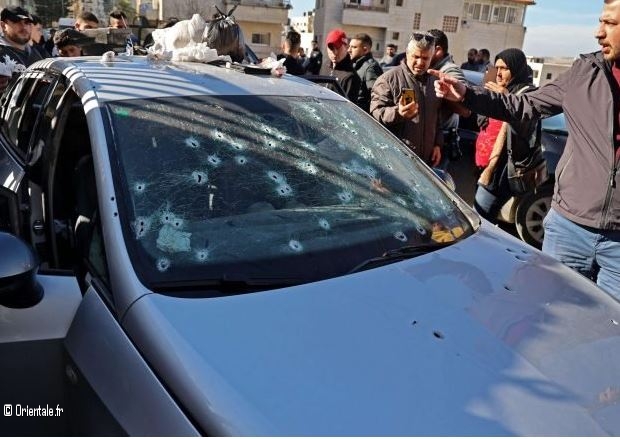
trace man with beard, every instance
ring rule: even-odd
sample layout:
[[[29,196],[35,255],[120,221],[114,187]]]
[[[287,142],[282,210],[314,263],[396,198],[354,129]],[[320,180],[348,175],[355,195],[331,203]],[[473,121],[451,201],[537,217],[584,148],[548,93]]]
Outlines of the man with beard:
[[[433,71],[440,78],[435,84],[436,96],[463,103],[472,111],[518,125],[564,112],[568,134],[566,144],[555,171],[556,181],[550,210],[544,219],[544,237],[542,250],[595,282],[604,290],[620,300],[620,182],[618,178],[620,163],[620,0],[604,0],[598,28],[594,36],[601,47],[600,51],[581,55],[567,71],[535,91],[518,95],[497,93],[478,87],[466,86],[455,78]],[[522,154],[528,151],[519,151],[518,145],[513,145],[512,151]]]
[[[8,6],[0,11],[0,25],[3,35],[0,39],[0,62],[4,62],[5,55],[15,62],[26,67],[39,60],[43,59],[40,53],[32,48],[30,44],[33,22],[32,16],[24,9],[18,6]],[[0,76],[0,91],[5,89],[11,77],[5,76]]]

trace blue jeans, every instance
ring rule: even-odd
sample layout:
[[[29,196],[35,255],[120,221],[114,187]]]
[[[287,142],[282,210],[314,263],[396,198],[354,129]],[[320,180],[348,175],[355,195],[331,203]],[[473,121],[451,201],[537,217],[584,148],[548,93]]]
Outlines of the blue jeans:
[[[507,181],[505,183],[502,178],[498,187],[493,192],[482,185],[478,184],[475,196],[474,206],[476,211],[487,220],[494,224],[497,224],[498,220],[497,218],[502,207],[512,196]]]
[[[598,286],[620,300],[620,231],[610,231],[581,226],[569,220],[551,208],[543,221],[544,229],[544,237],[542,251],[589,278],[597,282]]]

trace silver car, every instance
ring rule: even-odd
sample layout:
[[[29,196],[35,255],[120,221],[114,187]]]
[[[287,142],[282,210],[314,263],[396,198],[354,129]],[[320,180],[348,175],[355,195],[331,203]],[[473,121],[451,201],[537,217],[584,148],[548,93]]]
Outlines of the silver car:
[[[322,87],[292,76],[276,78],[259,69],[157,61],[135,57],[87,58],[43,60],[27,69],[3,96],[0,133],[0,391],[4,408],[0,431],[7,435],[270,436],[531,435],[592,436],[620,434],[620,305],[588,280],[480,219],[397,139],[356,106]]]

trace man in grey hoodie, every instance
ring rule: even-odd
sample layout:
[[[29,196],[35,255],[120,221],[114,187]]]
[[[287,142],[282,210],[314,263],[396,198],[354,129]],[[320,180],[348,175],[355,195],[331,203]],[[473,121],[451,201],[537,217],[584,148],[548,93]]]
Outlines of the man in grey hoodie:
[[[551,208],[544,221],[545,232],[542,250],[584,275],[596,281],[601,288],[620,300],[620,186],[617,175],[620,164],[620,0],[605,0],[595,37],[601,47],[600,51],[582,55],[573,64],[571,68],[553,81],[534,91],[520,95],[493,93],[481,87],[467,87],[456,79],[436,71],[430,72],[441,78],[435,84],[436,96],[462,102],[476,112],[507,121],[516,126],[516,134],[520,124],[564,112],[568,131],[566,146],[555,171],[556,182]],[[512,150],[514,154],[526,154],[517,134]]]
[[[16,63],[26,67],[39,60],[43,59],[40,53],[32,48],[29,44],[31,37],[33,22],[32,16],[24,9],[18,6],[6,6],[0,13],[0,26],[3,35],[0,39],[0,62],[5,62],[5,56],[7,56]],[[10,78],[5,76],[0,76],[0,91],[4,90],[8,84]]]

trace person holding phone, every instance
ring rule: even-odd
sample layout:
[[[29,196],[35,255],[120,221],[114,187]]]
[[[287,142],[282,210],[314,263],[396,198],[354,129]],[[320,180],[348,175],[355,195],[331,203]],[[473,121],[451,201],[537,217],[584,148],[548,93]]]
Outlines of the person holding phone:
[[[386,72],[377,79],[371,91],[370,114],[398,137],[415,153],[430,166],[436,167],[441,162],[441,148],[443,144],[443,135],[439,127],[439,112],[442,101],[435,94],[433,85],[435,78],[429,75],[428,71],[435,51],[435,37],[427,33],[413,33],[406,48],[406,61]]]

